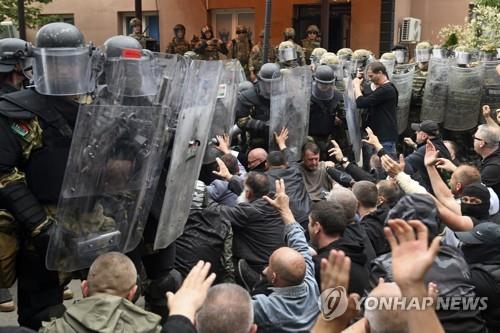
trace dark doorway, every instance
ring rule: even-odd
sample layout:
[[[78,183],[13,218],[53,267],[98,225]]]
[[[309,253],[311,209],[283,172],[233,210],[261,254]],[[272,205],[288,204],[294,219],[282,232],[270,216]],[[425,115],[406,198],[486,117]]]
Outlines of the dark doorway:
[[[330,4],[330,14],[329,12],[330,27],[328,45],[328,50],[335,52],[344,47],[350,47],[350,34],[351,6],[349,2],[345,4]],[[306,30],[309,25],[314,24],[321,28],[321,7],[318,3],[317,5],[295,5],[294,10],[293,27],[295,28],[297,36],[297,42],[305,38],[306,36]]]

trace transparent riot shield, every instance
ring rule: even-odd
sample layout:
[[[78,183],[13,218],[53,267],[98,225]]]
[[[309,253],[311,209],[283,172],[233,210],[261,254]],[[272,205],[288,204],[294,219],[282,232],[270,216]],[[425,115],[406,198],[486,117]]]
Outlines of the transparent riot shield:
[[[211,146],[216,144],[216,136],[229,133],[235,122],[235,110],[239,83],[242,82],[241,72],[242,67],[238,60],[230,60],[224,62],[223,68],[220,76],[220,80],[218,88],[217,97],[213,119],[210,130],[208,145]]]
[[[69,272],[89,267],[95,258],[101,254],[112,251],[128,252],[135,248],[141,239],[160,174],[161,156],[161,146],[166,119],[161,108],[157,107],[94,105],[82,105],[79,112],[57,209],[55,230],[50,240],[46,261],[48,269]]]
[[[406,129],[408,125],[410,106],[412,91],[413,80],[415,72],[415,64],[410,64],[408,65],[399,65],[399,71],[393,74],[392,77],[391,82],[396,86],[398,93],[397,120],[398,130],[398,134],[402,134]]]
[[[392,76],[394,72],[396,64],[395,59],[380,59],[380,61],[385,67],[388,74],[390,80],[392,80]]]
[[[450,67],[450,60],[446,58],[431,57],[428,68],[428,72],[426,82],[422,103],[420,119],[423,120],[432,120],[438,123],[443,123],[446,108],[446,104],[448,92],[448,74]]]
[[[187,93],[183,95],[182,108],[179,115],[172,154],[166,182],[166,191],[163,203],[154,246],[155,249],[161,249],[166,247],[182,234],[189,213],[193,190],[200,171],[214,113],[221,71],[223,67],[223,61],[208,61],[192,60],[186,75],[185,89]]]
[[[360,113],[356,105],[355,93],[352,84],[352,80],[350,76],[344,79],[346,89],[343,95],[346,118],[350,143],[351,143],[355,159],[358,164],[361,160],[361,130]]]
[[[483,90],[482,91],[481,105],[489,105],[492,111],[500,108],[500,76],[496,73],[496,68],[500,63],[500,59],[495,61],[489,61],[483,62],[484,70]]]
[[[305,142],[308,131],[312,74],[309,66],[303,66],[295,68],[283,70],[281,79],[274,81],[271,85],[271,98],[269,128],[269,146],[270,150],[279,150],[274,138],[274,133],[278,133],[284,128],[288,128],[289,134],[287,142],[287,146],[296,161],[300,160],[301,156],[301,147]]]
[[[480,65],[475,67],[467,68],[462,68],[452,64],[449,71],[449,84],[447,104],[444,122],[444,128],[448,130],[461,131],[472,129],[478,124],[481,99],[481,93],[483,82],[484,66]]]

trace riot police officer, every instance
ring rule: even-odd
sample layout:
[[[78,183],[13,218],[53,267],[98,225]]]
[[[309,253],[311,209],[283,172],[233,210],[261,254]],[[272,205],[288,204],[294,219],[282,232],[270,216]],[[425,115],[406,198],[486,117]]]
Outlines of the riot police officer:
[[[342,99],[342,94],[335,89],[335,74],[332,68],[327,65],[319,65],[313,76],[313,80],[311,94],[309,124],[309,134],[314,140],[321,150],[321,156],[322,160],[328,160],[328,147],[330,140],[342,137],[342,127],[343,123],[341,115],[341,111],[339,103]]]
[[[285,41],[279,44],[278,51],[278,63],[281,68],[282,69],[299,67],[299,63],[297,51],[292,41]]]
[[[95,86],[91,79],[91,48],[85,44],[83,35],[75,26],[65,23],[52,23],[42,27],[38,32],[35,39],[33,76],[35,88],[18,91],[0,97],[0,145],[2,149],[0,156],[0,201],[13,217],[12,223],[21,239],[13,235],[8,235],[12,241],[18,241],[20,246],[17,256],[18,302],[18,320],[21,325],[38,329],[42,320],[47,320],[64,312],[63,299],[63,285],[57,272],[47,270],[45,266],[45,257],[51,228],[53,224],[52,214],[58,199],[78,111],[77,97],[86,95]],[[13,283],[15,276],[2,265],[2,282]],[[2,253],[14,253],[14,248],[1,248]],[[11,263],[11,270],[15,263]],[[5,241],[1,246],[6,246]]]
[[[246,131],[248,141],[248,145],[250,149],[259,147],[264,148],[268,148],[269,131],[269,127],[268,123],[270,115],[271,83],[281,77],[280,69],[275,63],[267,63],[262,66],[259,72],[257,83],[253,84],[247,81],[240,84],[236,109],[236,115],[237,125],[242,131]]]
[[[23,83],[27,78],[25,73],[29,66],[29,62],[27,59],[25,52],[26,46],[26,42],[17,38],[6,38],[0,40],[0,95],[16,91],[22,88]]]
[[[432,45],[428,42],[421,42],[416,45],[415,55],[415,59],[418,65],[415,71],[412,86],[412,92],[410,110],[410,123],[415,123],[419,121],[425,87],[427,78],[428,68],[430,58],[432,51]]]
[[[296,36],[295,29],[291,27],[288,27],[284,30],[283,35],[283,41],[288,41],[292,43],[296,52],[297,56],[298,65],[301,66],[306,65],[305,54],[303,48],[294,41],[294,40]],[[276,54],[279,54],[279,46],[280,45],[276,46]]]
[[[166,53],[183,55],[187,52],[191,50],[191,44],[185,40],[185,36],[186,30],[183,24],[176,24],[173,29],[174,33],[174,36],[166,49]]]
[[[313,50],[320,47],[321,41],[320,37],[319,36],[320,32],[319,28],[315,25],[311,25],[307,27],[306,33],[307,35],[305,39],[302,39],[302,47],[304,51],[305,57],[307,64],[311,64],[311,60],[310,60],[312,53]]]

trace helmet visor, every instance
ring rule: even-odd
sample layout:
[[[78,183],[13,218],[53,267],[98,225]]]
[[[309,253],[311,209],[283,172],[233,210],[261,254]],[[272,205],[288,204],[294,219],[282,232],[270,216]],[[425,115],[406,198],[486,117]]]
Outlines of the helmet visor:
[[[416,49],[415,52],[416,61],[422,63],[428,62],[430,58],[431,50],[427,48],[422,48],[424,49]]]
[[[94,85],[91,79],[91,59],[88,46],[78,48],[34,48],[33,78],[36,91],[44,95],[60,96],[84,94],[92,91]]]
[[[318,99],[321,100],[330,100],[333,98],[334,94],[334,84],[332,83],[321,83],[317,81],[313,81],[312,86],[312,95]]]
[[[281,62],[292,61],[297,59],[297,52],[295,48],[294,48],[288,47],[290,48],[286,48],[279,50],[279,57]]]
[[[152,59],[143,56],[143,57],[136,59],[112,58],[107,60],[105,66],[105,74],[108,90],[116,96],[136,97],[147,96],[152,96],[156,94],[157,88],[157,80],[155,79],[154,68]]]

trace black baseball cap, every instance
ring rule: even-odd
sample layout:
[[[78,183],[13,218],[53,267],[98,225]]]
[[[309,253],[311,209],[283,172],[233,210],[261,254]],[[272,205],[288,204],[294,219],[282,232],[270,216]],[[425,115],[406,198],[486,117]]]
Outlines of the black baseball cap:
[[[439,127],[437,123],[435,121],[429,120],[425,120],[420,123],[412,123],[410,128],[414,131],[422,131],[430,135],[438,135],[439,131]]]
[[[500,225],[492,222],[485,222],[479,224],[475,226],[472,230],[464,232],[455,232],[455,234],[459,240],[463,242],[466,245],[496,245],[500,244]]]

